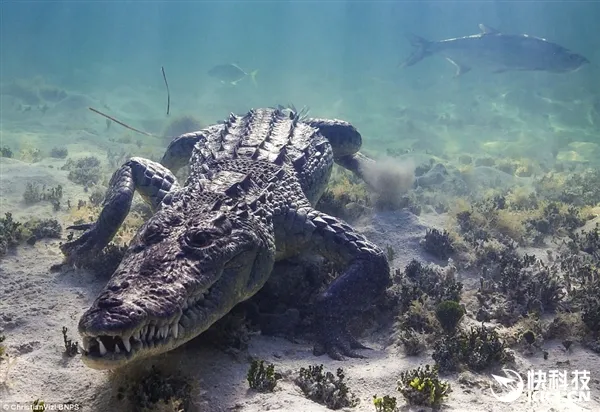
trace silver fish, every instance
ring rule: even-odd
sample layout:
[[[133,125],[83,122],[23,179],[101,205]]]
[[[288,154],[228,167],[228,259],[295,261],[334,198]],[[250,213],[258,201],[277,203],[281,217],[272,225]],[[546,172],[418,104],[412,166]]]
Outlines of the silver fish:
[[[217,65],[212,68],[208,71],[208,75],[219,80],[223,83],[228,83],[232,85],[236,85],[240,81],[246,77],[250,76],[253,83],[257,86],[256,80],[256,76],[259,70],[255,70],[249,73],[248,73],[242,69],[237,65],[232,63],[233,64],[225,64]]]
[[[563,73],[576,71],[586,64],[590,63],[588,59],[555,43],[550,42],[545,39],[522,34],[521,35],[505,34],[493,28],[480,24],[481,33],[468,36],[437,41],[429,41],[418,36],[409,34],[407,36],[415,50],[400,67],[405,67],[414,65],[426,57],[437,54],[443,56],[457,68],[455,77],[463,74],[475,67],[485,68],[494,73],[499,73],[509,71],[543,71],[557,73]]]

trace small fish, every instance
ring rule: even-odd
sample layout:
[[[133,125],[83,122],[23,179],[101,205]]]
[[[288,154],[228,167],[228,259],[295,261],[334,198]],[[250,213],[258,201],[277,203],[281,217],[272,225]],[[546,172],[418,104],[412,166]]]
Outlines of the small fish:
[[[235,64],[223,64],[215,66],[208,71],[209,75],[219,80],[223,83],[228,83],[235,86],[238,82],[245,78],[245,77],[250,76],[255,86],[257,85],[256,80],[256,76],[259,70],[255,70],[249,73],[248,73]]]
[[[500,73],[508,71],[543,71],[555,73],[563,73],[576,71],[586,64],[590,63],[588,59],[559,45],[540,38],[524,34],[520,35],[505,34],[480,23],[479,27],[481,31],[479,34],[437,41],[429,41],[416,35],[406,34],[415,50],[407,60],[400,67],[412,66],[430,55],[438,54],[444,57],[457,68],[455,78],[467,72],[473,67],[484,67],[494,73]]]

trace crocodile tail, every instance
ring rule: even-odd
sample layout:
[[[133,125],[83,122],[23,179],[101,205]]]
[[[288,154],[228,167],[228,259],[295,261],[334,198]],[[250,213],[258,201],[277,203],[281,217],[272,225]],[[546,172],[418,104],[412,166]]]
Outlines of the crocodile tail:
[[[409,57],[403,62],[398,66],[401,68],[412,66],[431,54],[430,48],[433,42],[411,33],[406,33],[407,38],[411,44],[411,46],[415,49]]]

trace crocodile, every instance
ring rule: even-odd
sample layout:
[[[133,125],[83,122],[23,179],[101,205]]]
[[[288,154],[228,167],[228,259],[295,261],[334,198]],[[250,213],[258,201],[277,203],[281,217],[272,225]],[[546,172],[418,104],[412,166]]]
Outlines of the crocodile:
[[[307,252],[318,254],[342,265],[344,270],[315,300],[314,353],[342,360],[348,357],[364,357],[358,350],[367,348],[346,329],[347,320],[380,301],[390,283],[390,267],[385,253],[344,221],[316,210],[315,205],[325,190],[335,162],[362,177],[365,164],[371,160],[359,152],[363,139],[355,127],[346,121],[310,118],[304,113],[288,108],[251,109],[244,115],[230,115],[226,120],[197,132],[183,134],[171,141],[160,163],[139,157],[131,157],[111,177],[98,219],[92,223],[70,227],[83,235],[60,245],[66,263],[76,265],[78,260],[104,250],[127,217],[135,191],[150,205],[154,213],[138,230],[128,246],[121,262],[89,309],[82,316],[78,324],[83,362],[93,369],[115,369],[134,361],[167,352],[198,336],[237,305],[255,295],[269,278],[275,262]],[[184,166],[189,166],[189,175],[182,186],[174,175]]]

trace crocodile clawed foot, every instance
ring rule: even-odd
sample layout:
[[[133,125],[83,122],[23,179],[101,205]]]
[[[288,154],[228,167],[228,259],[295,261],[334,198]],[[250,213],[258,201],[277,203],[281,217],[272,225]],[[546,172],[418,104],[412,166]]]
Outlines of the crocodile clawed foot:
[[[85,232],[78,238],[64,243],[60,245],[60,249],[65,257],[65,263],[70,263],[78,261],[92,254],[97,247],[98,241],[98,234],[95,224],[91,224],[85,227]],[[79,230],[84,229],[83,224],[82,227],[69,227],[72,229]]]
[[[341,361],[345,360],[345,357],[356,358],[366,358],[365,356],[355,351],[355,349],[363,349],[370,350],[372,349],[362,344],[357,340],[343,327],[339,327],[335,328],[325,329],[320,334],[319,339],[315,344],[313,351],[314,356],[320,356],[326,353],[333,359]]]

